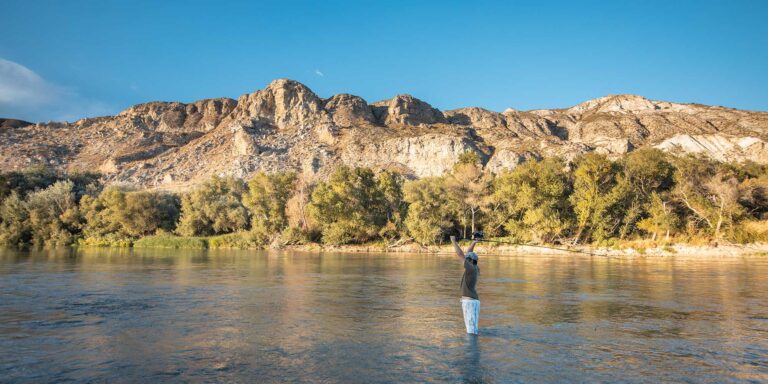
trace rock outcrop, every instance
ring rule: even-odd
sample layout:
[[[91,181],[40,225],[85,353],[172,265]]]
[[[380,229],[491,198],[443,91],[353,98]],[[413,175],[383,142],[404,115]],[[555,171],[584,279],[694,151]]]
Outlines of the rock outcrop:
[[[391,99],[377,102],[373,104],[373,112],[378,122],[384,125],[391,126],[412,126],[427,125],[446,122],[445,116],[441,112],[430,105],[410,95],[399,95]]]
[[[568,160],[593,150],[615,158],[635,149],[650,146],[677,153],[698,153],[722,161],[751,161],[768,164],[768,113],[651,100],[635,95],[619,95],[597,98],[566,109],[520,111],[509,109],[501,113],[474,107],[462,108],[443,112],[408,94],[371,104],[357,96],[342,93],[323,100],[300,82],[283,79],[273,81],[265,89],[241,96],[238,100],[223,98],[202,100],[190,103],[170,102],[150,102],[131,107],[114,116],[85,119],[72,123],[33,123],[0,118],[0,171],[19,170],[37,164],[44,164],[64,170],[99,170],[107,182],[131,183],[150,188],[182,189],[200,182],[213,175],[248,177],[257,171],[296,170],[306,177],[323,178],[339,164],[398,170],[411,177],[438,176],[450,170],[464,151],[477,152],[488,169],[497,172],[513,168],[522,162],[556,155]]]
[[[328,99],[325,103],[324,107],[332,116],[333,122],[339,127],[346,128],[375,123],[376,119],[370,106],[360,97],[348,94],[339,94]]]
[[[728,161],[732,159],[737,159],[748,160],[759,163],[765,163],[768,158],[768,143],[756,137],[730,137],[717,134],[695,135],[680,134],[666,140],[659,144],[655,145],[655,147],[666,151],[688,153],[703,154],[719,161]]]
[[[32,125],[32,123],[26,121],[14,119],[10,119],[0,118],[0,129],[4,129],[7,128],[9,129],[22,127],[30,125]]]

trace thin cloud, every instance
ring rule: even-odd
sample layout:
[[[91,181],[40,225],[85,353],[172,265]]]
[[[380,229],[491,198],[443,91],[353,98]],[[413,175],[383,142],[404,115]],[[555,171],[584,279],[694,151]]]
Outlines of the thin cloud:
[[[33,71],[22,65],[6,59],[0,58],[0,118],[17,118],[32,121],[61,120],[72,121],[85,117],[99,116],[112,113],[114,109],[104,103],[83,97],[73,90],[49,82]]]
[[[325,77],[324,76],[323,72],[318,69],[316,69],[315,68],[314,73],[317,75],[321,77]]]
[[[17,106],[30,106],[43,104],[58,96],[63,90],[48,83],[33,71],[17,63],[0,58],[0,105]]]

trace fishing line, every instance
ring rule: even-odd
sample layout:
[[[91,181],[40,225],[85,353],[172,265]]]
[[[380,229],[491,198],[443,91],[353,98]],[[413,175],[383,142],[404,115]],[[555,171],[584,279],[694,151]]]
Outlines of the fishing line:
[[[556,251],[579,253],[586,255],[595,256],[606,257],[610,259],[613,256],[607,255],[602,255],[598,253],[591,252],[574,249],[565,248],[549,247],[545,245],[527,244],[516,243],[511,241],[493,240],[489,240],[483,239],[484,235],[482,231],[478,231],[474,233],[473,232],[471,240],[480,242],[493,243],[513,245],[517,245],[527,247],[531,247],[549,249]]]
[[[533,247],[554,250],[566,252],[579,253],[588,255],[593,256],[597,256],[601,257],[612,258],[610,255],[598,254],[597,253],[574,249],[560,248],[541,245],[527,244],[518,243],[507,241],[492,240],[488,240],[480,238],[473,238],[473,240],[480,242],[489,242],[503,244],[522,246]]]

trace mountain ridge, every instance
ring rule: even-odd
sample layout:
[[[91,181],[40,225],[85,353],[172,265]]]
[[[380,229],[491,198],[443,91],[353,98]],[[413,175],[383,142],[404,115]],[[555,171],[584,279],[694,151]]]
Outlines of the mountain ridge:
[[[371,103],[358,96],[343,93],[322,99],[305,85],[290,79],[277,79],[261,90],[241,95],[238,99],[222,98],[203,99],[189,103],[156,101],[134,105],[113,116],[87,118],[71,123],[41,123],[25,125],[14,119],[0,130],[0,171],[18,170],[36,164],[44,164],[64,170],[100,170],[108,183],[128,183],[151,188],[179,189],[194,185],[213,175],[249,176],[258,171],[294,170],[309,178],[323,178],[332,167],[342,164],[398,169],[412,177],[437,176],[450,170],[460,154],[468,150],[477,152],[488,168],[495,171],[513,167],[527,159],[559,156],[569,159],[592,150],[615,157],[637,148],[653,146],[666,150],[699,153],[721,160],[768,162],[768,113],[709,106],[658,101],[635,95],[610,95],[585,101],[569,108],[495,112],[479,107],[468,107],[442,111],[411,95],[403,94]]]

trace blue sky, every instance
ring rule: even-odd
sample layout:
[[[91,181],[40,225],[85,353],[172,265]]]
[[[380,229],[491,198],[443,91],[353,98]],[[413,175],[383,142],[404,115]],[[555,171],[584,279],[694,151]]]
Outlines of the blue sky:
[[[371,102],[407,92],[442,109],[476,105],[493,110],[567,107],[606,94],[633,93],[656,99],[768,111],[768,1],[475,1],[280,1],[268,2],[182,1],[60,1],[0,0],[4,31],[0,40],[0,116],[38,121],[75,120],[80,117],[113,114],[133,104],[155,100],[192,100],[223,96],[234,97],[262,88],[275,78],[290,78],[303,82],[324,98],[342,92],[357,94]]]

